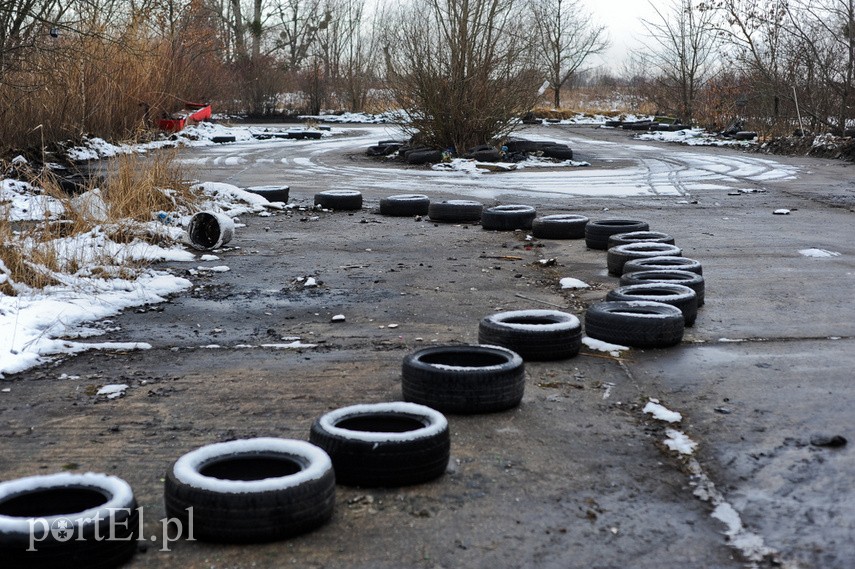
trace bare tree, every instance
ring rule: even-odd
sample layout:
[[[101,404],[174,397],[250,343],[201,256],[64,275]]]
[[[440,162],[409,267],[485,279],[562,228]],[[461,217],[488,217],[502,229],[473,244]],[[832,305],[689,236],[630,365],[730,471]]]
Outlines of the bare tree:
[[[657,21],[642,20],[650,39],[653,62],[659,73],[659,82],[667,94],[667,99],[662,100],[663,105],[668,100],[678,101],[675,109],[687,122],[694,119],[694,104],[700,90],[714,72],[713,56],[716,45],[716,36],[713,24],[713,12],[706,4],[692,0],[674,0],[667,12],[651,4],[657,15]]]
[[[538,73],[532,68],[530,33],[525,28],[520,3],[513,0],[419,0],[401,12],[384,45],[388,81],[399,106],[409,114],[412,128],[423,143],[460,152],[509,133],[515,126],[516,118],[532,106],[537,96]]]
[[[560,109],[560,96],[562,87],[576,74],[583,70],[583,66],[590,56],[603,52],[609,45],[605,27],[595,23],[590,13],[585,11],[579,0],[531,0],[530,7],[534,20],[538,59],[553,90],[553,104],[556,109]]]

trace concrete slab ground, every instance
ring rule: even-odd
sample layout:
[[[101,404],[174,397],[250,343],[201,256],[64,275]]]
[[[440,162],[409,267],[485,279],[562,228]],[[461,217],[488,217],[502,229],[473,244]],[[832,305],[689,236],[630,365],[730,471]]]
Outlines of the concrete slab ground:
[[[246,186],[288,182],[294,205],[311,206],[314,192],[335,187],[362,190],[366,205],[360,213],[290,211],[270,217],[243,216],[231,249],[218,254],[231,271],[196,276],[192,292],[102,323],[109,341],[149,341],[152,350],[121,354],[91,353],[4,379],[0,418],[2,479],[65,470],[110,472],[130,482],[143,509],[146,541],[128,567],[367,567],[721,568],[760,567],[848,569],[855,547],[852,443],[836,448],[823,443],[838,435],[852,441],[852,370],[855,365],[855,254],[851,165],[830,161],[762,156],[733,150],[687,148],[633,140],[619,130],[555,127],[531,129],[526,136],[567,140],[590,169],[468,177],[377,165],[360,155],[369,140],[389,137],[377,127],[363,127],[359,135],[312,143],[201,148],[181,154],[200,178]],[[182,541],[166,544],[162,537],[164,472],[179,455],[210,442],[259,436],[306,439],[312,421],[328,410],[355,403],[400,400],[400,364],[406,353],[431,344],[476,342],[478,319],[501,310],[556,307],[579,315],[618,283],[606,273],[606,252],[586,249],[583,241],[526,240],[525,233],[486,232],[479,227],[380,216],[374,211],[381,196],[418,190],[434,199],[477,198],[486,204],[526,202],[542,214],[572,212],[592,217],[641,219],[674,237],[686,256],[703,261],[708,300],[680,346],[665,350],[629,350],[618,357],[586,348],[571,361],[527,364],[526,394],[519,409],[489,415],[451,416],[452,458],[447,474],[429,484],[393,489],[338,488],[333,521],[315,532],[280,543],[241,546]],[[699,444],[691,459],[664,446],[668,426],[641,411],[651,397],[683,416],[678,428]],[[128,383],[127,395],[111,401],[95,395],[100,385]],[[262,348],[293,336],[318,347],[296,350]],[[575,277],[592,285],[584,291],[559,289],[561,277]],[[838,256],[807,257],[805,249],[832,251]],[[297,279],[312,276],[321,285],[304,289]],[[198,266],[171,263],[177,273]]]

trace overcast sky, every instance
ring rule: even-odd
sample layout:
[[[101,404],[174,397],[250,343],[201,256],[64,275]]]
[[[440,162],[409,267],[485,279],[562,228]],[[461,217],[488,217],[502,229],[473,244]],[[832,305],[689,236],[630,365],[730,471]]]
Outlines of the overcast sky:
[[[623,63],[631,51],[642,48],[642,41],[646,35],[646,31],[640,21],[644,19],[656,22],[658,17],[649,0],[582,0],[596,21],[607,27],[612,45],[604,57],[606,66],[616,73],[621,72]],[[672,0],[651,0],[653,4],[663,13],[667,13],[669,8],[672,4]]]

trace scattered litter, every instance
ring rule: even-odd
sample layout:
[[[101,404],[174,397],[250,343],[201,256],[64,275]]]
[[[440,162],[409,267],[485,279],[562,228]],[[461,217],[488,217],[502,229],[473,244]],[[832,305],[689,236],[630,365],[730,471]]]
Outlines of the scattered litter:
[[[558,263],[557,262],[555,258],[551,258],[547,259],[539,259],[538,263],[543,266],[554,266]]]
[[[842,255],[838,252],[835,252],[827,250],[816,248],[807,249],[799,250],[800,254],[806,257],[815,258],[825,258],[836,257]]]
[[[559,282],[562,289],[581,289],[591,287],[586,283],[578,279],[569,277],[561,278]]]
[[[669,437],[664,440],[664,444],[671,450],[687,455],[692,455],[698,445],[682,432],[674,429],[667,429],[665,434]]]
[[[671,411],[659,403],[658,400],[650,399],[643,409],[643,413],[651,414],[655,419],[670,423],[676,423],[682,421],[682,415],[678,412]]]
[[[11,392],[11,388],[4,388],[1,390],[4,393],[9,393]]]
[[[346,318],[344,314],[339,314],[337,315],[332,316],[331,321],[332,322],[346,322]]]
[[[123,396],[125,392],[129,387],[127,384],[109,384],[102,387],[97,391],[96,396],[105,396],[109,399],[114,399]]]
[[[790,209],[781,208],[781,209],[774,210],[773,213],[775,215],[788,215],[792,212],[791,211]]]

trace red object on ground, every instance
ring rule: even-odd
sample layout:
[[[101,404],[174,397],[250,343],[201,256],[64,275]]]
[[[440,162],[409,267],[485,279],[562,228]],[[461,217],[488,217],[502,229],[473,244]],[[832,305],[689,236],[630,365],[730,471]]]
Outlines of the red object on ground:
[[[183,129],[186,125],[188,121],[198,122],[211,119],[212,114],[211,105],[207,103],[199,103],[183,102],[187,108],[164,118],[158,120],[158,128],[168,132],[177,132]]]

